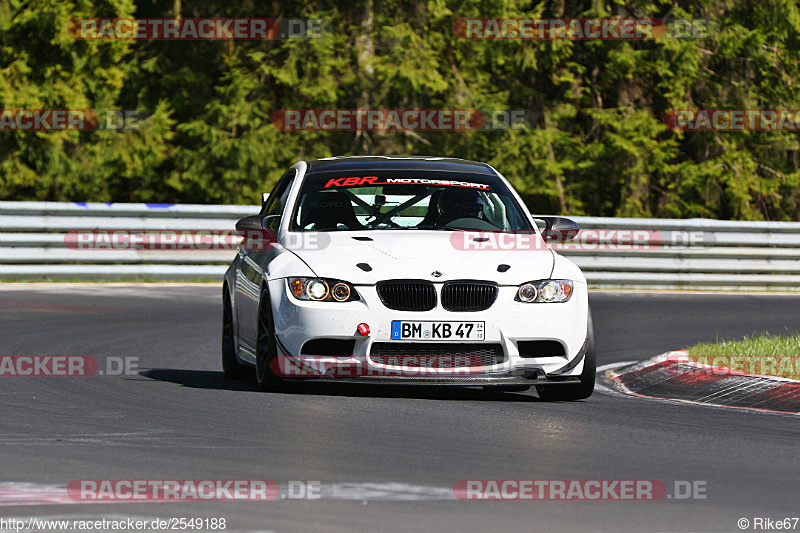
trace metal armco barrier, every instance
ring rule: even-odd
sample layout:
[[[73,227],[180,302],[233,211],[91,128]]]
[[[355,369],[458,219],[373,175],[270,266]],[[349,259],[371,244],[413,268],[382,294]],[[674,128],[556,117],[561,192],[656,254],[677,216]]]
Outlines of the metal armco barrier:
[[[593,288],[686,289],[800,291],[800,222],[743,222],[700,219],[651,219],[572,217],[582,228],[576,240],[552,245],[556,250],[580,265]],[[258,212],[258,206],[28,202],[0,202],[0,281],[53,279],[58,280],[87,279],[220,280],[236,249],[82,249],[67,244],[69,232],[100,230],[233,230],[235,220]]]

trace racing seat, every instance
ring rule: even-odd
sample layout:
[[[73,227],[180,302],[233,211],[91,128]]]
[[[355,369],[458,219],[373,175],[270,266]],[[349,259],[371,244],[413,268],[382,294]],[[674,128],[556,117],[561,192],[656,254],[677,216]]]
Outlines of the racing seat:
[[[365,228],[362,224],[358,222],[351,201],[345,193],[338,191],[326,191],[309,194],[302,204],[302,210],[300,220],[300,227],[321,231],[327,231],[339,229],[340,224],[351,230]],[[313,224],[312,228],[308,227]]]

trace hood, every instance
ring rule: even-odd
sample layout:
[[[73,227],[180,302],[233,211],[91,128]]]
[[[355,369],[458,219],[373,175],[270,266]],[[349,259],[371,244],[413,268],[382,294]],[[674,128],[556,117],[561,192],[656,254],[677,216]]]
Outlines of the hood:
[[[475,244],[472,250],[458,244],[473,236],[465,236],[465,232],[403,230],[397,231],[381,230],[365,232],[330,232],[319,235],[318,242],[326,243],[314,249],[302,248],[289,248],[312,269],[317,276],[344,280],[357,285],[373,285],[379,281],[393,279],[421,279],[437,282],[464,279],[493,281],[501,285],[517,285],[526,281],[549,278],[554,264],[553,252],[541,244],[530,249],[500,249],[496,246],[478,249],[480,245]],[[372,269],[366,272],[357,264],[367,264]],[[509,266],[503,273],[497,270],[500,265]],[[441,276],[436,277],[431,274],[435,271],[441,272]]]

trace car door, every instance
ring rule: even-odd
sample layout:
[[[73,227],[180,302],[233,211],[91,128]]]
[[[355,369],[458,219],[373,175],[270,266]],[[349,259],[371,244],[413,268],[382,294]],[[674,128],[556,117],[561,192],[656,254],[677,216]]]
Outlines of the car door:
[[[239,339],[254,349],[256,347],[258,303],[260,298],[260,288],[263,271],[276,254],[276,250],[270,247],[247,250],[244,246],[239,246],[239,268],[236,273],[235,305],[237,310],[237,318],[239,326]],[[262,208],[260,215],[281,215],[286,204],[296,173],[293,168],[280,179]],[[270,222],[270,227],[277,235],[278,220],[276,219]]]

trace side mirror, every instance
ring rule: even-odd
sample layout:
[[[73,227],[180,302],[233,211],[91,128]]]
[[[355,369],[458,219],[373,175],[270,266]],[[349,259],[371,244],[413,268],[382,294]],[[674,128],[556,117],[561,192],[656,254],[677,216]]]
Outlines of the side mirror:
[[[280,219],[280,215],[253,215],[240,219],[236,224],[236,230],[242,234],[243,239],[240,245],[240,249],[246,253],[261,250],[270,250],[277,241],[276,230]]]
[[[562,217],[536,216],[535,219],[545,222],[545,230],[542,232],[546,242],[565,242],[576,237],[581,227],[574,221],[570,219]]]
[[[266,218],[262,215],[252,215],[243,218],[236,222],[236,229],[240,231],[253,230],[263,230],[263,219]]]
[[[236,229],[240,231],[253,230],[270,230],[281,216],[279,215],[252,215],[240,219],[236,224]]]

